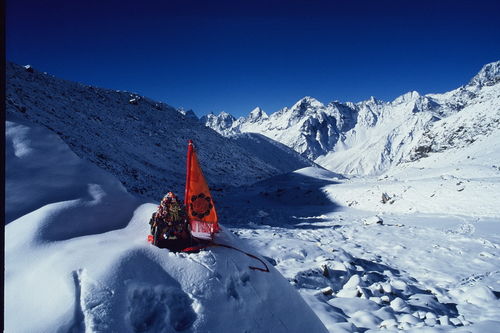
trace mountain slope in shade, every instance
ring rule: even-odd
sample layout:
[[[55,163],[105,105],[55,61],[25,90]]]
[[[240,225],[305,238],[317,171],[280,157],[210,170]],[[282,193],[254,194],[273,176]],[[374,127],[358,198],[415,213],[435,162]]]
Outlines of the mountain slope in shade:
[[[236,141],[239,145],[245,147],[246,151],[253,152],[255,155],[263,157],[264,160],[273,167],[294,170],[310,166],[320,167],[313,162],[302,156],[295,151],[281,143],[278,142],[258,133],[243,133],[241,134],[236,134],[231,136],[230,139]]]
[[[428,153],[456,147],[462,147],[476,137],[486,136],[500,127],[500,62],[495,62],[484,66],[478,74],[467,84],[455,90],[442,94],[421,95],[415,91],[409,92],[390,102],[381,101],[374,98],[358,103],[348,103],[333,102],[325,105],[311,97],[305,97],[290,108],[285,108],[270,115],[260,115],[253,111],[251,115],[236,120],[228,114],[224,115],[224,128],[219,127],[218,116],[212,115],[206,125],[225,135],[236,133],[253,132],[265,135],[286,145],[332,171],[352,175],[368,175],[381,173],[395,165],[425,157]]]
[[[284,167],[287,163],[280,165],[259,156],[259,151],[249,152],[235,141],[223,137],[202,125],[192,111],[177,110],[165,104],[131,93],[102,89],[63,80],[38,72],[30,67],[26,68],[10,63],[7,67],[6,113],[46,126],[61,137],[77,155],[90,161],[115,175],[131,193],[135,193],[145,197],[159,199],[168,189],[182,194],[185,177],[185,164],[187,139],[194,140],[200,161],[208,182],[214,187],[234,186],[250,183],[293,170]],[[293,159],[289,164],[302,163],[295,155],[287,155]]]

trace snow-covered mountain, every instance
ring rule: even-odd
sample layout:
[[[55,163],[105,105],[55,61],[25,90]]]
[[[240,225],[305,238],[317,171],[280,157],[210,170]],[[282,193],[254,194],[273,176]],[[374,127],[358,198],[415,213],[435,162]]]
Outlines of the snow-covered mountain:
[[[42,75],[36,71],[12,65],[8,73],[6,138],[5,319],[6,332],[325,332],[379,332],[407,330],[411,332],[496,333],[500,324],[500,209],[497,200],[500,189],[500,132],[495,124],[498,97],[497,68],[493,65],[480,73],[469,85],[447,94],[421,96],[411,92],[388,104],[372,99],[358,105],[335,103],[338,115],[330,130],[340,129],[338,141],[357,146],[362,133],[367,141],[389,139],[382,132],[392,133],[392,138],[400,138],[428,113],[434,117],[426,128],[404,150],[408,163],[401,163],[379,177],[346,178],[322,168],[308,167],[283,174],[277,173],[309,163],[292,150],[258,133],[239,133],[225,139],[209,129],[202,127],[191,112],[172,108],[135,95],[87,87]],[[158,171],[162,166],[184,168],[185,139],[193,135],[210,143],[198,147],[207,174],[215,184],[227,184],[229,177],[244,177],[233,182],[222,191],[217,191],[220,231],[214,241],[239,248],[267,261],[270,273],[251,270],[249,266],[261,263],[239,252],[220,247],[210,247],[195,254],[175,253],[148,244],[149,219],[158,201],[141,198],[133,185],[147,187],[146,194],[164,190],[165,184],[147,182],[161,174],[169,189],[182,172]],[[330,108],[308,97],[283,114],[281,127],[309,124],[311,130],[321,128],[316,111]],[[165,154],[170,148],[174,157],[139,165],[137,173],[124,174],[123,167]],[[245,126],[258,128],[272,117],[257,108]],[[368,115],[362,119],[348,110],[358,109]],[[407,114],[411,105],[428,110]],[[225,165],[226,173],[214,166],[212,160]],[[328,138],[328,132],[319,131],[318,138]],[[319,123],[303,121],[308,114]],[[357,155],[360,162],[374,157]],[[323,121],[331,121],[325,110]],[[270,173],[276,176],[257,181]],[[251,156],[230,156],[229,152]]]
[[[366,175],[382,173],[394,165],[424,157],[427,153],[466,145],[478,137],[487,135],[500,127],[500,61],[485,65],[480,71],[468,84],[447,93],[421,95],[415,91],[409,92],[390,102],[384,102],[373,97],[366,101],[355,103],[332,102],[326,105],[311,97],[305,97],[292,106],[268,115],[258,108],[252,111],[249,116],[237,119],[226,113],[219,115],[211,115],[201,119],[205,124],[224,135],[249,132],[260,133],[284,144],[332,171],[352,175]]]
[[[206,176],[212,187],[219,188],[229,185],[234,186],[256,181],[314,164],[293,153],[284,153],[289,160],[284,163],[277,163],[274,157],[266,153],[260,157],[259,150],[248,151],[236,141],[224,137],[202,125],[191,110],[177,110],[166,104],[131,93],[97,88],[59,79],[33,69],[7,63],[6,115],[14,115],[45,126],[61,137],[77,155],[90,161],[115,175],[130,192],[151,198],[160,198],[168,189],[182,194],[184,183],[187,140],[193,139]]]
[[[213,113],[203,116],[200,120],[211,128],[216,128],[219,133],[223,135],[227,135],[232,134],[231,130],[233,123],[236,119],[231,115],[225,112],[221,112],[217,117]]]

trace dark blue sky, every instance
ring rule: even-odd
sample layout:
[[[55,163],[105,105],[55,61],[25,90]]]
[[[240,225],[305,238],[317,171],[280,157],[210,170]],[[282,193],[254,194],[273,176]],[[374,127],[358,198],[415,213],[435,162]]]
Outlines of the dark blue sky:
[[[500,60],[500,1],[406,1],[332,1],[307,0],[199,1],[186,0],[172,1],[105,1],[7,0],[7,60],[22,64],[28,64],[62,78],[107,88],[133,91],[178,107],[191,108],[199,115],[225,110],[239,117],[259,105],[269,114],[309,94],[325,103],[335,100],[356,102],[373,96],[385,100],[390,100],[410,90],[426,93],[448,91],[466,83],[485,63]]]

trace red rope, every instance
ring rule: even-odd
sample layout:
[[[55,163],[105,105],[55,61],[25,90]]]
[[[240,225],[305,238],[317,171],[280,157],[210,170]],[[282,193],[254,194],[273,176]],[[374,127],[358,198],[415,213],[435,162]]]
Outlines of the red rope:
[[[216,243],[212,242],[210,243],[198,246],[190,247],[183,249],[182,252],[191,252],[196,251],[212,246],[216,246],[223,247],[235,250],[244,254],[252,258],[257,260],[263,264],[265,268],[266,269],[262,268],[253,266],[249,266],[250,269],[265,272],[270,272],[268,267],[266,263],[262,260],[256,256],[250,253],[246,252],[242,250],[229,245]]]

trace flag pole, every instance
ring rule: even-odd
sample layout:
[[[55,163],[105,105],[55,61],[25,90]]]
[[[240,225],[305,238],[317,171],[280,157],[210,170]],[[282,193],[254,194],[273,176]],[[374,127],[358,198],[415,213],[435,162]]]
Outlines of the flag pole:
[[[188,208],[189,188],[190,179],[191,175],[190,176],[191,165],[193,146],[193,141],[188,139],[187,163],[186,161],[186,177],[185,192],[184,203],[186,207],[187,210]]]

